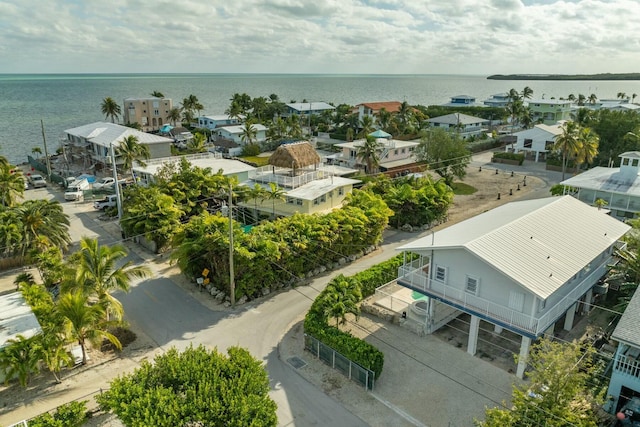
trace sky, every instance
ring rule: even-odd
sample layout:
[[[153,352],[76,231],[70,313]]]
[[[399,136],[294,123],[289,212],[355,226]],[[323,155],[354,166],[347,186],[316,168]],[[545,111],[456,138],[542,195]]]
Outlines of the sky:
[[[640,72],[640,0],[283,0],[0,0],[0,73],[300,73],[323,74],[447,74],[478,75],[524,73],[587,74],[605,72]]]

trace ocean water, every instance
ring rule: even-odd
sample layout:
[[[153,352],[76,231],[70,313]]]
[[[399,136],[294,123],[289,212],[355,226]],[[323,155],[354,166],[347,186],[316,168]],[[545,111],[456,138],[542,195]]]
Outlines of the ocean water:
[[[182,99],[194,93],[204,106],[204,114],[222,114],[229,105],[229,101],[234,93],[246,93],[253,97],[277,94],[283,102],[321,101],[354,105],[363,102],[399,100],[414,105],[430,105],[447,103],[450,97],[461,94],[475,96],[479,103],[493,94],[528,86],[533,89],[535,98],[567,97],[570,93],[589,95],[594,92],[599,98],[615,98],[617,93],[640,94],[640,81],[507,81],[487,80],[485,76],[463,75],[308,75],[234,74],[124,74],[0,75],[0,155],[7,157],[13,163],[23,163],[34,147],[43,149],[42,120],[48,148],[51,153],[59,146],[64,130],[105,119],[100,110],[102,99],[110,96],[121,104],[126,97],[144,97],[157,90],[173,100],[174,106],[179,106]]]

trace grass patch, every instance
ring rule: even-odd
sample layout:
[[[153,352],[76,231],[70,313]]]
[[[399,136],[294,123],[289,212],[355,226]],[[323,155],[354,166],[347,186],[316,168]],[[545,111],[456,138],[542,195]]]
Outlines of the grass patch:
[[[452,189],[455,195],[469,195],[475,193],[478,189],[470,185],[460,182],[454,182],[452,185]]]
[[[269,159],[269,157],[249,156],[241,156],[239,157],[249,162],[255,163],[259,167],[263,166],[268,165]]]

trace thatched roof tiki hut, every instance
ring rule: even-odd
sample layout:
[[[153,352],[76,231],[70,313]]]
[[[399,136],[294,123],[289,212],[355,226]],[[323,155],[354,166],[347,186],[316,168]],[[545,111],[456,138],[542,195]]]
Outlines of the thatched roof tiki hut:
[[[321,161],[320,157],[311,144],[307,141],[285,144],[279,146],[269,160],[269,164],[273,166],[273,171],[275,174],[275,167],[287,168],[292,170],[292,176],[296,176],[296,171],[311,165],[313,165],[315,170]]]

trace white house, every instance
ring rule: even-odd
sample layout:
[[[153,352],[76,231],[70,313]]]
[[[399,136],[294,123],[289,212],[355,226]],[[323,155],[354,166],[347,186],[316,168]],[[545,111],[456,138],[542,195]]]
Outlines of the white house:
[[[383,109],[389,113],[395,113],[399,112],[401,107],[402,103],[398,101],[386,101],[382,102],[372,102],[362,103],[355,106],[357,110],[358,116],[358,121],[361,122],[365,116],[371,117],[375,123],[378,115],[382,109]]]
[[[505,107],[510,103],[510,98],[508,93],[498,93],[491,96],[483,101],[483,104],[489,107]]]
[[[607,403],[607,410],[612,413],[617,413],[620,409],[631,397],[640,396],[640,292],[636,291],[619,321],[611,337],[611,338],[619,343],[614,358],[612,366],[612,372],[608,389],[608,394],[610,398]]]
[[[233,117],[226,115],[207,115],[198,117],[198,126],[201,128],[206,128],[212,130],[214,130],[219,127],[226,126],[240,125],[245,116],[237,117]]]
[[[230,140],[244,147],[245,143],[242,138],[243,133],[245,129],[245,125],[241,126],[227,126],[216,128],[215,133],[219,139],[225,139]],[[257,143],[264,142],[267,138],[266,133],[268,129],[267,127],[261,124],[252,124],[252,126],[256,131],[256,138],[254,142]]]
[[[553,125],[538,124],[531,128],[512,134],[517,139],[514,145],[509,144],[504,148],[507,150],[513,148],[515,153],[523,152],[528,156],[534,155],[535,161],[544,160],[547,153],[551,151],[555,142],[555,138],[562,133],[561,123]]]
[[[620,218],[634,218],[640,210],[640,152],[636,151],[621,153],[621,164],[619,168],[599,167],[594,167],[560,183],[565,186],[565,192],[588,204],[593,204],[600,198],[607,203],[607,208],[613,216]]]
[[[241,161],[223,158],[220,153],[212,153],[208,152],[204,153],[155,159],[145,161],[145,167],[134,162],[133,170],[136,177],[141,185],[147,185],[153,182],[159,170],[168,164],[177,164],[184,158],[193,166],[205,169],[209,169],[214,173],[221,171],[224,176],[233,176],[237,178],[240,183],[247,180],[251,171],[256,168]]]
[[[110,146],[117,148],[124,139],[130,136],[135,136],[140,144],[145,145],[149,148],[150,158],[167,157],[171,155],[171,147],[173,140],[168,138],[153,134],[142,132],[135,129],[108,122],[97,122],[70,129],[64,131],[71,150],[71,155],[75,158],[88,158],[93,166],[97,163],[110,165],[111,161]],[[121,163],[117,157],[116,162]]]
[[[510,203],[401,246],[398,250],[418,254],[419,258],[400,267],[398,284],[427,296],[424,329],[426,333],[431,333],[462,312],[472,315],[467,350],[471,355],[476,353],[480,321],[491,323],[498,334],[504,328],[522,336],[520,352],[523,361],[518,364],[517,375],[522,378],[526,365],[525,361],[532,340],[546,334],[552,334],[557,321],[564,317],[564,328],[569,331],[573,326],[574,316],[584,300],[588,306],[592,301],[592,289],[606,272],[620,238],[631,228],[594,207],[589,206],[569,196],[562,196]],[[450,311],[442,310],[440,306],[444,306]]]
[[[464,138],[475,135],[478,135],[487,130],[483,127],[490,122],[488,120],[460,113],[454,113],[427,119],[432,127],[438,127],[443,128],[449,131],[453,131],[458,132]]]
[[[476,98],[472,96],[468,95],[457,95],[452,97],[451,97],[449,102],[441,105],[443,106],[452,107],[471,107],[484,106],[484,105],[476,102]]]
[[[327,103],[323,102],[302,102],[300,103],[290,103],[286,104],[287,110],[287,115],[296,114],[301,116],[320,115],[324,111],[334,111],[335,107]]]

